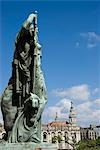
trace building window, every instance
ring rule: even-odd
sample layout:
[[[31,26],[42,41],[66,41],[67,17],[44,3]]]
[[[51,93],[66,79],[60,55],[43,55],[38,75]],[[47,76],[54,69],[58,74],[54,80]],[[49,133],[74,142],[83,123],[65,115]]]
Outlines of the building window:
[[[57,133],[59,134],[57,135],[62,136],[62,133],[60,132]]]
[[[83,136],[81,132],[81,141],[83,138]]]
[[[97,134],[95,132],[95,139],[97,139]]]
[[[76,133],[74,133],[74,137],[76,140]]]
[[[64,136],[65,138],[65,143],[68,143],[68,133],[66,131]]]
[[[43,142],[47,142],[47,133],[45,131],[43,134]]]

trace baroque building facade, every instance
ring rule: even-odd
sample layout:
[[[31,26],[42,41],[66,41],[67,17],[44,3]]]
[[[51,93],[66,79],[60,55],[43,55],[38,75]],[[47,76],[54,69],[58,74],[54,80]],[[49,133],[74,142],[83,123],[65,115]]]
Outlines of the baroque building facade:
[[[4,126],[4,124],[3,126],[1,122],[0,124],[0,141],[5,133]]]
[[[58,149],[66,149],[71,150],[75,148],[75,144],[79,142],[81,140],[80,135],[80,128],[77,124],[76,116],[76,112],[73,104],[71,101],[71,104],[69,116],[69,121],[62,121],[58,120],[57,113],[56,116],[55,121],[53,121],[50,123],[42,125],[42,140],[43,142],[52,143],[56,143],[58,147]]]
[[[92,126],[94,125],[90,125],[90,127],[84,128],[80,128],[81,140],[87,139],[85,140],[89,139],[87,140],[94,140],[98,139],[99,136],[100,138],[100,125],[98,126],[94,126],[96,125]]]

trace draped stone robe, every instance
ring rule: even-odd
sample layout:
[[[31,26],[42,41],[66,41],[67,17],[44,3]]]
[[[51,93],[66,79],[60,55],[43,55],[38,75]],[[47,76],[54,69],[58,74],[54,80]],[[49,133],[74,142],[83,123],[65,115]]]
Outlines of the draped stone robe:
[[[18,35],[16,39],[15,46],[15,51],[12,66],[13,67],[12,76],[9,81],[8,86],[5,90],[2,96],[1,108],[2,110],[4,123],[4,127],[6,131],[6,135],[5,139],[9,141],[10,142],[33,142],[37,143],[40,142],[41,138],[41,115],[44,109],[46,102],[47,102],[46,89],[43,72],[42,73],[41,64],[41,49],[40,49],[38,41],[36,45],[34,45],[34,40],[29,31],[23,27],[22,28]],[[38,110],[37,112],[35,121],[36,125],[35,126],[33,122],[30,127],[30,119],[28,123],[24,123],[27,118],[25,115],[25,110],[24,108],[26,99],[30,99],[30,93],[34,92],[33,88],[32,90],[33,84],[33,69],[34,65],[33,61],[34,61],[33,51],[36,46],[37,50],[36,64],[35,77],[35,92],[34,94],[38,97],[39,101]],[[18,113],[18,108],[20,108],[21,106],[21,110],[19,115]],[[20,139],[19,133],[21,133],[21,137]],[[34,101],[34,98],[31,100]],[[23,128],[23,131],[20,130]],[[33,109],[33,107],[30,108]],[[33,116],[34,118],[34,113]]]

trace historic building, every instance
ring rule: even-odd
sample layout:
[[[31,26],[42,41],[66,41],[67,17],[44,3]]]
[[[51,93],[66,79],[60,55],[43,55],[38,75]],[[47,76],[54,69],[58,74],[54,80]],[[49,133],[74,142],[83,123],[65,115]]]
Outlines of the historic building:
[[[57,143],[59,149],[73,149],[75,147],[75,143],[77,143],[81,140],[80,137],[80,128],[77,124],[76,116],[76,112],[72,102],[71,103],[71,104],[69,116],[69,122],[67,121],[62,121],[58,120],[57,113],[56,116],[55,121],[52,122],[44,125],[42,125],[42,138],[43,142],[52,143]]]
[[[96,126],[90,125],[90,127],[85,128],[81,128],[80,131],[81,136],[81,140],[85,139],[94,140],[98,138],[99,136],[100,138],[100,126]]]
[[[2,123],[0,123],[0,139],[2,139],[2,138],[5,133],[4,126],[3,127]]]
[[[58,147],[58,149],[64,149],[73,150],[71,149],[75,148],[75,144],[79,142],[81,140],[85,139],[94,140],[100,137],[100,126],[96,126],[90,125],[90,127],[85,128],[81,128],[77,125],[76,112],[73,104],[71,101],[71,105],[69,115],[69,121],[62,121],[57,118],[59,118],[56,112],[56,115],[55,120],[47,124],[43,124],[42,127],[42,140],[43,142],[52,143],[56,143]],[[0,122],[0,138],[1,140],[5,132],[4,127]]]

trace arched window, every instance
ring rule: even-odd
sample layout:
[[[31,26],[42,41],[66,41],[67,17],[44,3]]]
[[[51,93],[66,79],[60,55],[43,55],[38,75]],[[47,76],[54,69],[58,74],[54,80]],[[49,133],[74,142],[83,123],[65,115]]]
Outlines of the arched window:
[[[62,133],[60,132],[57,133],[59,134],[57,135],[62,136]]]
[[[74,133],[74,136],[76,140],[76,133]]]
[[[67,143],[68,139],[68,133],[66,131],[64,135],[65,139],[65,143]]]
[[[43,134],[43,142],[47,142],[47,133],[45,131]]]

